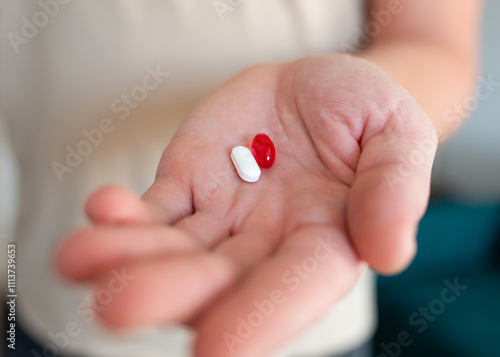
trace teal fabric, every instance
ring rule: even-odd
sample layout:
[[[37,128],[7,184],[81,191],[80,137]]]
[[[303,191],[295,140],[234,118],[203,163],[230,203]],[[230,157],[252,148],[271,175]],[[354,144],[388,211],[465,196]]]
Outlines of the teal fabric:
[[[432,200],[419,228],[418,240],[419,248],[415,261],[404,273],[394,277],[379,277],[378,284],[379,327],[375,340],[375,356],[381,357],[446,356],[485,356],[500,357],[500,204],[476,206],[441,200]],[[461,290],[454,292],[448,287],[457,283]]]

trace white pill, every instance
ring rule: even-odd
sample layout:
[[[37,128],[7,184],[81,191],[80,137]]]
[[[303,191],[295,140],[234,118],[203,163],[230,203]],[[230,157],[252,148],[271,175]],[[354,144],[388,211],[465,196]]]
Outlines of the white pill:
[[[251,182],[256,182],[259,180],[261,173],[260,167],[258,165],[251,151],[247,147],[241,146],[237,146],[232,149],[231,158],[239,175],[244,181]]]

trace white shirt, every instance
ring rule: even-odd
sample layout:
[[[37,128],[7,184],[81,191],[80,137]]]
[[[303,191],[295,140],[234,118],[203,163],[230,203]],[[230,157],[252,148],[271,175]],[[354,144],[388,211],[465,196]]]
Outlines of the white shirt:
[[[19,170],[20,193],[19,200],[20,210],[16,230],[18,257],[18,289],[20,314],[25,327],[44,345],[50,344],[62,353],[75,352],[91,356],[152,357],[188,357],[192,335],[182,327],[151,328],[124,335],[108,332],[82,312],[81,304],[90,293],[90,288],[64,282],[53,269],[53,249],[62,235],[77,226],[86,224],[82,211],[83,202],[92,191],[105,184],[122,184],[141,194],[152,182],[161,154],[179,123],[193,107],[217,85],[249,66],[266,61],[289,61],[309,54],[333,52],[352,44],[362,24],[362,0],[282,0],[220,1],[206,0],[114,0],[44,0],[37,2],[2,0],[0,11],[1,54],[0,59],[0,112],[6,127],[2,134],[8,134]],[[329,312],[322,321],[284,348],[278,355],[318,355],[347,351],[366,341],[373,333],[375,324],[374,291],[371,274],[365,274],[353,291]],[[79,332],[67,338],[62,334],[69,325]]]

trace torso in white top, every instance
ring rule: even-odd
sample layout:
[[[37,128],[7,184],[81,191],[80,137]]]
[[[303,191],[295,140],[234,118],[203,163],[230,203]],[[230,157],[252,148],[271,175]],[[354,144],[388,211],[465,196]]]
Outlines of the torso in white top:
[[[353,42],[362,24],[362,0],[320,0],[232,1],[233,11],[224,12],[222,22],[212,0],[139,1],[131,0],[100,1],[96,0],[40,1],[53,6],[44,10],[38,2],[7,0],[1,4],[0,112],[7,125],[19,167],[21,183],[21,211],[16,233],[19,256],[19,299],[24,324],[43,344],[52,342],[50,336],[64,331],[68,323],[75,323],[80,330],[63,352],[74,351],[91,356],[150,357],[189,357],[190,334],[182,328],[148,329],[125,336],[106,332],[94,321],[80,303],[90,292],[85,288],[64,283],[53,271],[52,258],[54,245],[63,233],[85,222],[81,210],[85,197],[95,188],[108,183],[123,184],[141,194],[152,182],[159,158],[178,124],[194,105],[217,85],[248,66],[267,61],[287,61],[314,53],[334,52]],[[278,356],[334,353],[348,350],[370,338],[375,326],[372,278],[367,273],[353,291],[319,323],[280,352]],[[37,25],[32,38],[14,47],[11,43],[12,33],[22,36],[24,17]],[[157,69],[170,75],[158,74],[155,89],[148,91],[145,100],[137,88],[147,74]],[[114,128],[89,148],[82,143],[93,129],[99,128],[103,121]],[[54,162],[68,166],[71,170],[54,172]],[[75,155],[67,157],[72,150],[88,153],[79,159]],[[124,96],[131,95],[133,102],[124,109]],[[39,12],[46,12],[48,21],[44,26],[44,16]]]

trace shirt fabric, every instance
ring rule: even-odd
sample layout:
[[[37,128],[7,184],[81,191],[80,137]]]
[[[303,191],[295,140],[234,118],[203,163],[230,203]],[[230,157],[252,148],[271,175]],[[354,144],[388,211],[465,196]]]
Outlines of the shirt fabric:
[[[90,356],[115,357],[189,357],[192,333],[183,327],[148,328],[125,334],[112,333],[101,327],[88,308],[89,287],[64,282],[53,268],[54,247],[64,233],[87,223],[82,212],[82,204],[92,191],[105,184],[121,184],[141,194],[151,185],[161,154],[181,121],[198,102],[219,84],[251,65],[271,61],[288,61],[311,54],[336,52],[353,45],[363,24],[363,0],[278,0],[274,1],[150,0],[42,0],[38,2],[2,0],[0,4],[0,111],[2,119],[1,135],[10,140],[14,160],[6,170],[10,173],[17,164],[19,195],[10,195],[10,201],[20,206],[15,233],[18,255],[18,298],[21,320],[42,346],[56,346],[60,353],[74,352]],[[306,355],[311,356],[346,352],[370,339],[375,327],[374,287],[372,274],[366,273],[351,292],[328,312],[323,319],[282,349],[276,356]],[[69,326],[79,332],[67,339],[57,339]],[[0,205],[10,205],[6,198]],[[2,181],[13,183],[11,178]]]

